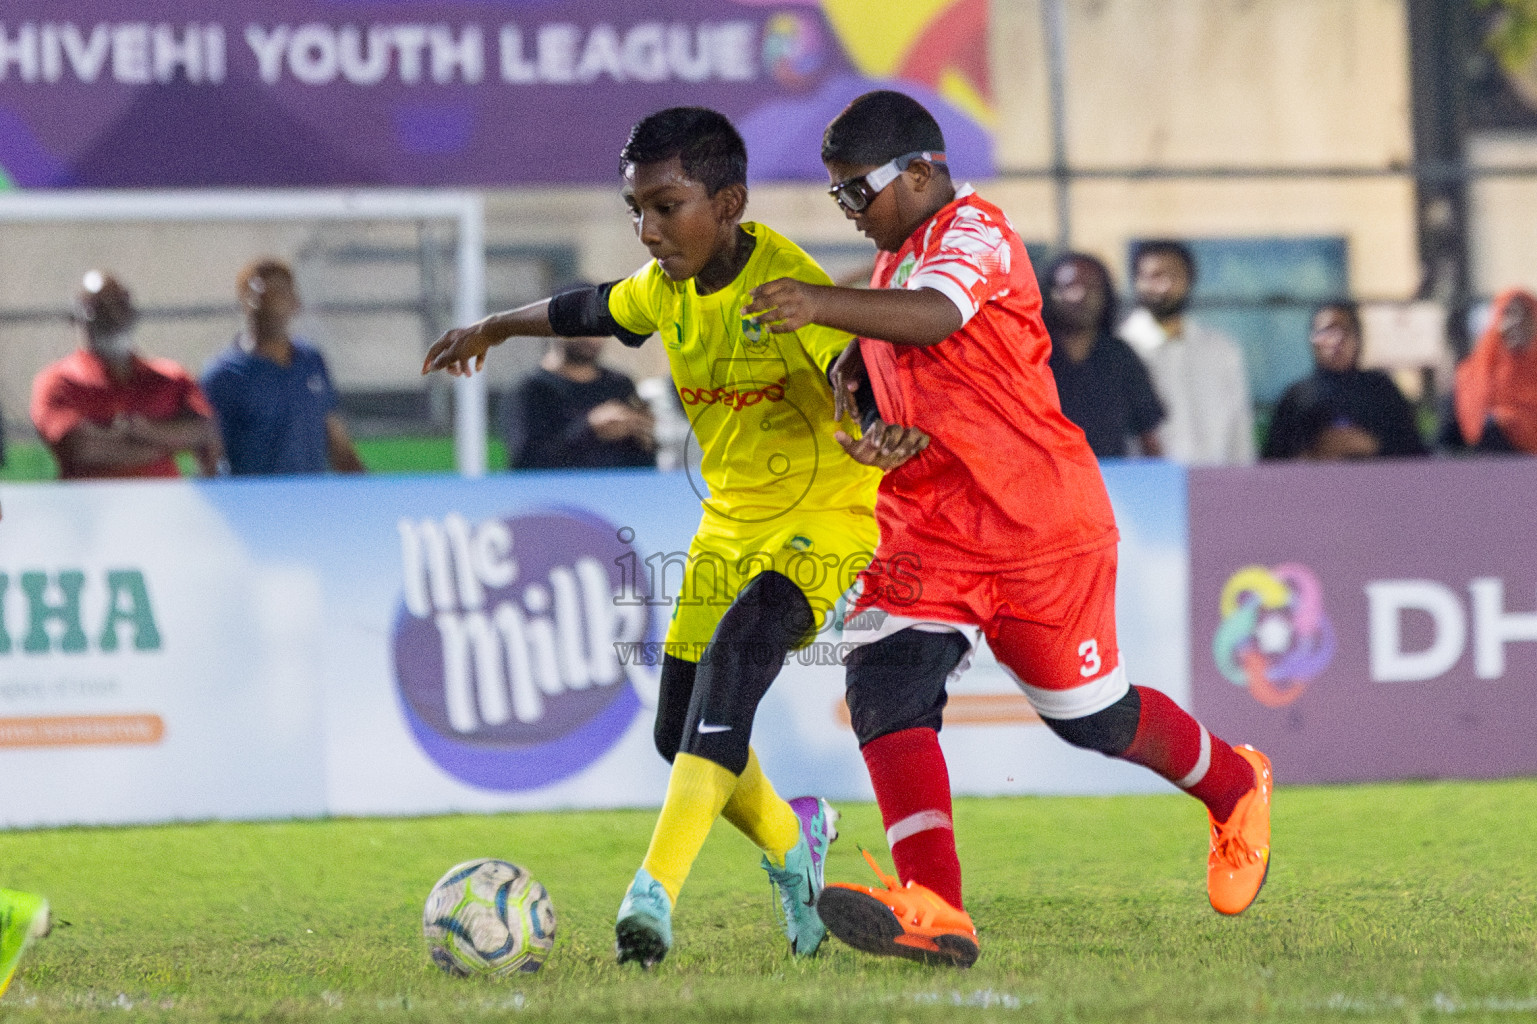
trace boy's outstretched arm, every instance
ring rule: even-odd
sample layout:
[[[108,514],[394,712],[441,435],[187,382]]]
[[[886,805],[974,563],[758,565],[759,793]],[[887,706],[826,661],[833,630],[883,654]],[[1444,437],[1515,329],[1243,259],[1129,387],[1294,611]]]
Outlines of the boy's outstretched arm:
[[[424,361],[422,371],[423,375],[436,370],[445,370],[452,376],[466,376],[482,368],[489,348],[515,336],[531,336],[550,337],[556,334],[549,317],[549,298],[511,310],[492,314],[469,326],[449,329],[429,350]]]
[[[925,347],[939,343],[963,326],[962,313],[943,293],[930,288],[906,289],[860,289],[811,284],[783,277],[762,285],[752,291],[753,302],[743,310],[776,333],[789,333],[811,324],[842,330],[858,336],[879,339],[901,345]]]

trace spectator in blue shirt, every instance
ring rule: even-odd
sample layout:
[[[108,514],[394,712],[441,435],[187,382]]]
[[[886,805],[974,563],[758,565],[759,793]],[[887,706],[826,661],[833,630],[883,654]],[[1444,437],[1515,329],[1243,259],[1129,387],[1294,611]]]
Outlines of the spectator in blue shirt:
[[[362,474],[365,470],[338,410],[340,400],[320,351],[289,334],[289,325],[301,306],[290,266],[276,259],[264,259],[247,266],[238,276],[237,289],[247,328],[206,367],[201,386],[217,414],[232,475],[269,475],[335,472]]]

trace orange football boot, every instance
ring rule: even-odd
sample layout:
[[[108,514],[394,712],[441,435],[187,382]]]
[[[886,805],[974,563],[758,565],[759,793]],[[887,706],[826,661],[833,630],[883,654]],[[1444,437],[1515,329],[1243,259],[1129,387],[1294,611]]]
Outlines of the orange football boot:
[[[931,964],[970,967],[979,957],[976,930],[968,914],[955,908],[936,893],[921,884],[909,882],[904,886],[896,877],[884,874],[868,851],[861,851],[886,889],[878,889],[850,883],[828,883],[822,891],[817,904],[818,913],[828,931],[854,948],[877,955],[899,956]]]
[[[1267,877],[1270,858],[1270,810],[1273,781],[1270,760],[1249,744],[1233,748],[1253,766],[1257,778],[1254,788],[1240,799],[1226,822],[1217,822],[1210,814],[1210,851],[1208,861],[1208,890],[1211,904],[1220,914],[1235,915],[1245,910],[1257,896]]]

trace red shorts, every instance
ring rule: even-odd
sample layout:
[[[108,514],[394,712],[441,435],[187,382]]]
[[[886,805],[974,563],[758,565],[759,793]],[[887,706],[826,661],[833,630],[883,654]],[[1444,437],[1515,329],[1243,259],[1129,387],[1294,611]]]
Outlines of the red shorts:
[[[845,638],[856,644],[872,642],[903,628],[955,627],[974,642],[977,633],[985,637],[995,656],[1045,718],[1072,719],[1097,712],[1124,696],[1128,685],[1120,663],[1115,624],[1116,546],[1112,545],[1035,567],[992,574],[923,569],[903,585],[893,585],[896,577],[873,566],[861,575],[859,595],[845,622]]]

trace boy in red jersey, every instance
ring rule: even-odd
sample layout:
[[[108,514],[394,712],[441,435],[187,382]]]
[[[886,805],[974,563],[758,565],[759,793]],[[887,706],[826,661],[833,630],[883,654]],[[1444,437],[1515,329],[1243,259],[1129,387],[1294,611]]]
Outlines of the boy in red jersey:
[[[967,966],[978,956],[975,928],[963,908],[946,767],[938,740],[947,679],[960,671],[981,634],[1050,728],[1069,743],[1146,766],[1204,802],[1210,815],[1209,896],[1218,912],[1239,914],[1256,896],[1268,869],[1271,772],[1263,753],[1226,744],[1157,690],[1131,686],[1118,656],[1114,615],[1117,529],[1096,461],[1081,432],[1062,415],[1048,361],[1051,343],[1040,318],[1041,297],[1022,242],[1001,210],[949,179],[940,127],[920,104],[901,93],[879,90],[856,99],[829,125],[821,152],[844,214],[880,249],[870,291],[782,280],[759,286],[747,311],[782,332],[814,323],[860,335],[833,367],[835,391],[844,402],[867,375],[884,422],[919,427],[932,437],[927,450],[882,478],[876,507],[881,536],[875,562],[862,575],[847,617],[847,699],[902,884],[878,871],[885,889],[837,883],[824,889],[817,908],[828,930],[868,952]]]

